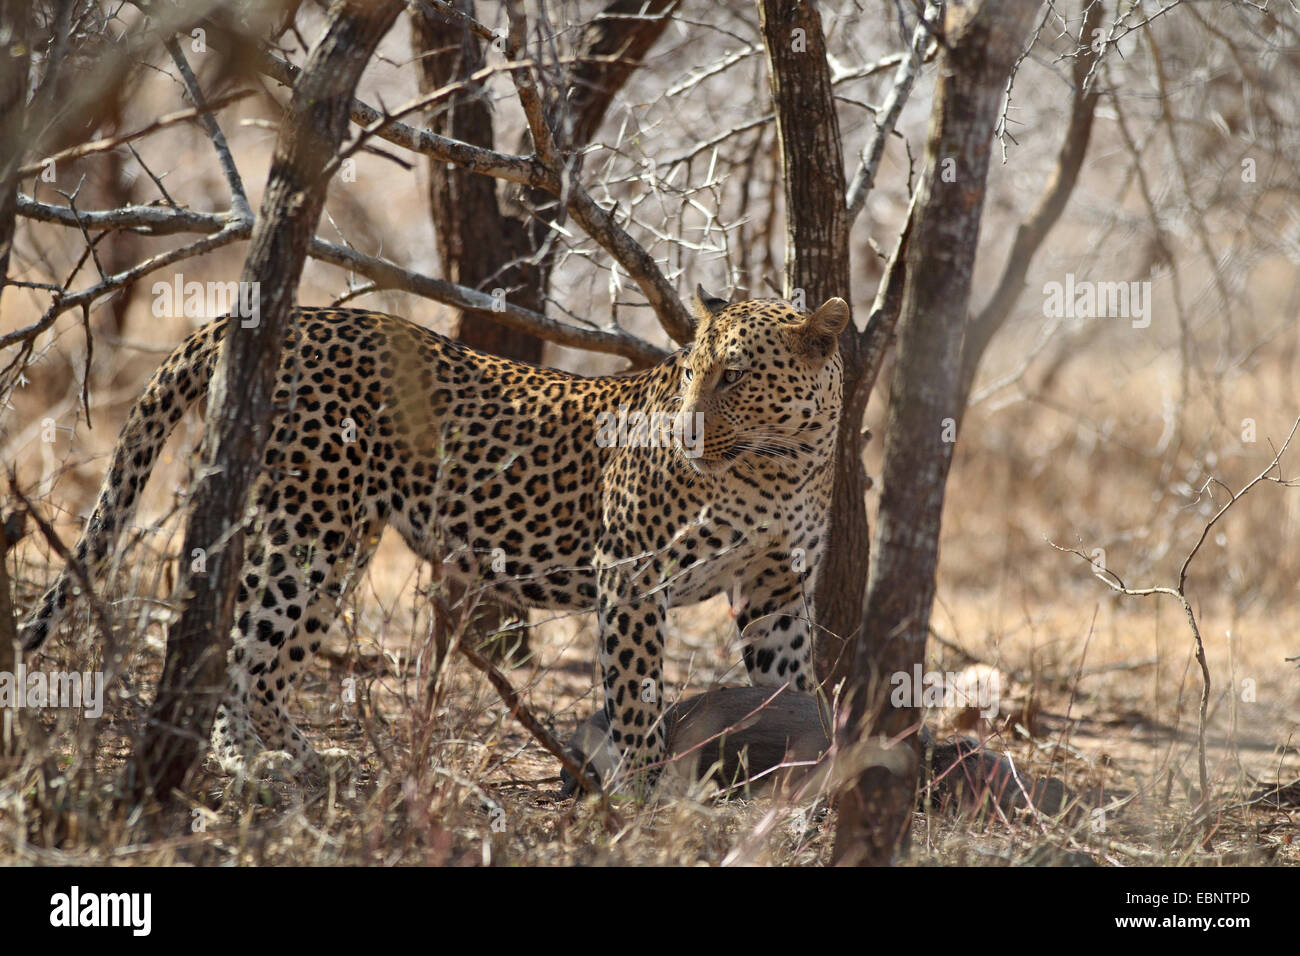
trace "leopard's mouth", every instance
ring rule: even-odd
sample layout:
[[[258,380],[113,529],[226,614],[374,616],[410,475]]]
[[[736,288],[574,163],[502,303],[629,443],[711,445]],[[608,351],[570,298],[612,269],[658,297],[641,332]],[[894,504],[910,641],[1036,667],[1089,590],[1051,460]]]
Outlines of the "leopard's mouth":
[[[806,442],[785,439],[781,441],[738,441],[729,448],[714,457],[708,458],[683,452],[683,456],[697,474],[707,476],[717,476],[730,470],[737,460],[747,456],[775,461],[783,460],[793,463],[800,459],[800,455],[813,452],[815,448]]]
[[[692,455],[688,453],[682,455],[697,474],[707,476],[718,476],[730,470],[736,461],[744,455],[746,450],[744,446],[737,444],[711,457],[704,457],[700,454]]]
[[[730,469],[735,456],[725,456],[721,458],[708,459],[697,457],[685,456],[685,460],[696,473],[703,476],[717,476]]]

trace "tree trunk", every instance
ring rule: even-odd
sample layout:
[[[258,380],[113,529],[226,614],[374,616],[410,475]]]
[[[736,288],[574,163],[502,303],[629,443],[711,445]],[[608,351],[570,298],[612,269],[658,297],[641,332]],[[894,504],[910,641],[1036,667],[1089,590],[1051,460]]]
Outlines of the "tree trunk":
[[[815,647],[815,664],[820,685],[830,698],[847,685],[866,599],[866,585],[870,563],[869,528],[865,495],[871,484],[861,459],[865,436],[861,423],[886,351],[891,344],[901,307],[914,215],[913,206],[883,274],[862,333],[850,326],[840,344],[845,367],[842,411],[838,431],[834,482],[825,556],[817,587],[818,638]]]
[[[891,675],[911,676],[922,665],[935,584],[941,514],[961,401],[962,343],[981,217],[992,132],[1009,72],[1025,40],[1038,4],[1032,0],[977,1],[948,6],[944,24],[945,46],[927,144],[927,166],[908,255],[907,277],[885,439],[881,502],[869,586],[847,689],[847,714],[836,729],[844,779],[833,857],[841,865],[888,865],[908,834],[915,795],[920,709],[914,692],[898,706],[890,706]],[[885,765],[855,765],[855,757],[872,741],[902,748],[902,759]]]
[[[766,50],[782,160],[786,230],[786,258],[783,295],[812,309],[834,295],[850,300],[848,222],[843,156],[831,78],[818,8],[814,3],[791,0],[764,0],[760,5],[760,24]],[[862,441],[860,430],[866,397],[844,409],[838,436],[829,538],[818,572],[814,605],[817,621],[815,648],[818,677],[824,681],[839,655],[840,635],[849,635],[858,622],[867,569],[866,475],[860,460]],[[840,349],[845,371],[844,396],[856,396],[862,361],[860,337],[851,323],[841,337]]]
[[[849,297],[849,262],[846,187],[838,121],[817,5],[799,0],[763,0],[760,6],[760,25],[767,55],[783,168],[786,228],[786,261],[783,293],[787,299],[801,298],[811,311],[831,296]]]
[[[8,572],[8,552],[21,539],[26,518],[23,512],[14,512],[7,515],[0,514],[0,674],[12,674],[16,672],[16,663],[19,659],[17,628],[11,593],[11,584]],[[12,724],[17,722],[18,710],[0,709],[0,758],[11,755],[11,743],[16,742],[16,731]],[[0,769],[4,769],[4,762],[0,760]]]
[[[512,302],[535,311],[543,311],[543,274],[538,265],[511,262],[531,255],[532,245],[526,220],[503,214],[498,204],[496,181],[462,167],[430,160],[428,165],[430,202],[436,242],[445,279],[490,293],[501,288]],[[470,76],[486,64],[481,43],[469,29],[430,8],[418,7],[412,10],[413,43],[420,67],[421,91],[427,93]],[[430,118],[430,130],[475,146],[494,147],[494,131],[490,105],[481,82],[447,98]],[[544,342],[531,335],[502,325],[475,313],[462,312],[458,337],[468,345],[504,357],[534,363],[541,362]],[[473,0],[457,0],[455,7],[472,17],[475,13]]]
[[[126,788],[132,799],[167,798],[195,766],[210,732],[215,711],[226,686],[226,662],[238,576],[242,564],[244,512],[251,486],[262,465],[272,407],[272,393],[307,248],[323,207],[331,163],[348,127],[353,92],[378,43],[403,7],[399,0],[341,0],[331,7],[327,29],[298,79],[280,130],[264,196],[240,282],[257,283],[258,318],[230,316],[209,393],[201,475],[187,521],[184,556],[202,548],[207,555],[206,573],[183,572],[179,591],[186,596],[181,618],[169,633],[162,678],[147,723],[127,770]]]

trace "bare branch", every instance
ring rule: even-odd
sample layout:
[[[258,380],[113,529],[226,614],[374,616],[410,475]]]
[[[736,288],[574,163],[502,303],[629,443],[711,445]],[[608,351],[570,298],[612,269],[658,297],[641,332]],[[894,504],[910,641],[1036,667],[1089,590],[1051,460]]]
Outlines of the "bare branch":
[[[940,4],[929,0],[914,30],[907,52],[902,58],[886,101],[876,115],[872,138],[862,152],[862,160],[850,186],[847,198],[847,218],[851,225],[860,212],[873,185],[877,169],[882,157],[887,137],[892,133],[910,92],[941,10]]]
[[[1056,165],[1038,202],[1031,213],[1019,225],[1006,263],[993,296],[968,325],[962,359],[962,379],[963,413],[980,360],[993,336],[1005,321],[1022,292],[1030,263],[1061,215],[1076,185],[1088,148],[1099,92],[1085,87],[1085,79],[1093,63],[1093,54],[1078,56],[1074,64],[1074,90],[1069,123],[1059,151]],[[1101,3],[1086,5],[1081,35],[1087,37],[1101,14]]]
[[[540,161],[552,172],[563,175],[553,133],[548,123],[545,109],[538,91],[538,83],[531,71],[511,73],[532,137],[533,147]],[[519,0],[509,0],[507,7],[509,26],[507,45],[510,59],[517,62],[526,60],[526,20]]]
[[[252,230],[252,223],[230,222],[214,234],[184,246],[157,254],[120,273],[107,276],[97,284],[77,292],[56,299],[37,322],[0,337],[0,348],[29,341],[52,326],[57,317],[70,309],[90,305],[99,297],[131,283],[158,269],[179,261],[201,255],[248,237]]]
[[[871,309],[862,327],[862,337],[865,343],[862,355],[859,383],[868,393],[875,382],[886,351],[893,339],[896,325],[901,312],[903,295],[906,282],[906,264],[919,193],[912,196],[905,222],[877,288]],[[860,404],[864,410],[867,396],[863,394]]]
[[[468,28],[472,33],[489,42],[497,40],[497,34],[489,28],[477,20],[443,0],[411,0],[412,5]]]
[[[374,281],[379,288],[399,289],[463,309],[475,311],[503,324],[562,345],[626,357],[639,367],[655,364],[667,356],[668,352],[616,327],[611,330],[585,329],[506,302],[502,303],[486,293],[404,269],[385,259],[363,255],[348,247],[313,238],[308,248],[309,256],[359,273]]]
[[[212,142],[231,192],[231,203],[236,215],[243,219],[251,219],[253,214],[239,173],[223,132],[212,113],[208,111],[201,114],[200,121]],[[190,98],[197,109],[205,109],[206,100],[191,67],[173,36],[167,40],[165,45],[179,71]]]
[[[583,328],[507,302],[502,303],[481,291],[408,270],[385,258],[365,255],[351,248],[314,237],[307,249],[311,257],[367,276],[378,288],[401,290],[451,306],[475,311],[493,320],[559,344],[629,358],[637,368],[652,365],[666,357],[669,352],[615,326],[609,329]],[[94,287],[56,301],[41,321],[0,339],[0,347],[28,339],[50,327],[56,317],[71,308],[87,303],[156,269],[250,236],[253,224],[233,219],[233,213],[204,213],[191,210],[151,206],[130,206],[109,210],[81,212],[19,196],[18,212],[27,218],[89,229],[138,229],[152,235],[194,232],[213,234],[210,245],[198,243],[165,253],[115,276],[109,276]]]
[[[19,179],[38,174],[51,163],[56,164],[112,150],[164,128],[204,116],[227,105],[253,95],[252,90],[238,90],[218,97],[205,105],[166,114],[138,129],[128,134],[100,139],[61,151],[40,161],[20,167],[17,174]]]
[[[129,205],[106,210],[74,211],[69,207],[43,203],[25,195],[18,194],[18,213],[26,218],[73,227],[82,225],[91,230],[130,230],[144,235],[161,236],[182,233],[210,233],[215,232],[238,220],[233,211],[222,213],[208,213],[180,207]]]
[[[556,757],[562,766],[578,783],[587,792],[598,795],[602,794],[601,788],[567,752],[564,747],[532,713],[525,705],[505,675],[492,663],[464,642],[457,642],[456,648],[474,667],[486,676],[512,715],[533,737],[543,748]]]
[[[1273,471],[1280,469],[1280,462],[1300,426],[1300,418],[1296,419],[1287,437],[1270,462],[1260,473],[1235,494],[1229,491],[1230,498],[1203,528],[1201,536],[1182,564],[1179,575],[1178,589],[1180,593],[1185,590],[1187,573],[1191,563],[1203,545],[1210,531],[1237,501],[1259,483],[1269,480],[1288,485],[1292,484],[1291,480],[1269,477]]]
[[[1128,586],[1115,571],[1100,565],[1080,549],[1062,547],[1048,540],[1048,544],[1056,550],[1076,555],[1093,566],[1096,576],[1108,587],[1127,596],[1142,597],[1156,595],[1172,596],[1180,602],[1194,637],[1196,655],[1202,678],[1202,689],[1198,718],[1198,749],[1200,800],[1199,810],[1204,814],[1209,808],[1210,795],[1206,753],[1206,730],[1211,679],[1201,631],[1187,594],[1187,576],[1190,565],[1201,549],[1211,530],[1238,501],[1261,482],[1270,481],[1289,487],[1300,487],[1300,481],[1283,478],[1280,471],[1281,460],[1300,427],[1300,416],[1291,427],[1287,437],[1266,467],[1236,493],[1228,489],[1229,499],[1205,524],[1197,541],[1182,562],[1177,587],[1153,586],[1136,588]],[[1214,483],[1226,488],[1218,479],[1210,479],[1205,486]],[[1274,470],[1280,474],[1273,478]]]

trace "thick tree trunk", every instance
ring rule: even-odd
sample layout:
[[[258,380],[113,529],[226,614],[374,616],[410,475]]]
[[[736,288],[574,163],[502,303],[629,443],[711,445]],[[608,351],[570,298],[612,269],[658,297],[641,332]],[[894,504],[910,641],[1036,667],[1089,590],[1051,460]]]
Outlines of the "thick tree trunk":
[[[764,0],[760,5],[760,24],[766,49],[783,166],[786,228],[786,262],[783,293],[788,298],[801,297],[811,311],[831,296],[849,297],[848,226],[845,177],[838,122],[819,13],[816,4],[799,0]]]
[[[881,503],[867,597],[847,689],[847,715],[837,728],[841,772],[848,779],[842,792],[833,858],[842,865],[887,865],[908,834],[915,794],[920,710],[912,694],[898,706],[890,706],[891,676],[922,666],[934,593],[941,514],[961,401],[962,343],[981,217],[992,132],[1010,69],[1027,36],[1037,3],[1033,0],[950,3],[944,22],[945,46],[930,127],[927,160],[908,257],[906,285],[885,440]],[[854,766],[867,741],[899,747],[902,759],[883,765]]]
[[[837,115],[818,6],[797,0],[764,0],[760,5],[760,22],[765,46],[782,158],[786,228],[784,295],[814,309],[832,295],[850,299],[848,220],[844,166]],[[845,408],[838,435],[831,528],[818,575],[814,605],[817,618],[816,656],[819,679],[825,680],[840,652],[840,635],[850,635],[859,621],[868,563],[868,529],[865,496],[868,484],[861,462],[861,423],[867,394],[858,388],[862,360],[860,335],[851,323],[841,337],[840,349],[845,368],[844,396],[862,396]]]
[[[8,572],[8,552],[21,538],[26,517],[21,511],[6,515],[0,514],[0,674],[12,674],[16,672],[16,663],[19,659],[17,628],[11,593],[11,584]],[[15,740],[14,728],[10,726],[17,712],[6,709],[0,711],[0,758],[9,755],[11,751],[11,742]]]
[[[428,165],[430,202],[436,242],[445,279],[487,292],[502,288],[512,302],[535,311],[543,311],[544,273],[538,265],[512,262],[530,255],[533,245],[526,220],[503,213],[498,204],[496,180],[460,167],[431,160]],[[412,10],[413,42],[420,67],[421,91],[427,93],[468,77],[485,65],[481,41],[465,26],[427,7]],[[494,133],[491,107],[481,83],[454,94],[437,106],[428,127],[435,132],[475,146],[494,147]],[[507,327],[475,313],[464,312],[460,319],[459,338],[473,347],[505,357],[535,363],[541,362],[544,342],[534,336]],[[473,0],[458,0],[455,6],[471,17],[475,12]]]
[[[838,430],[835,475],[825,556],[817,588],[818,639],[815,648],[815,663],[820,684],[829,698],[847,686],[866,598],[866,585],[870,562],[869,527],[865,495],[871,484],[860,458],[865,440],[862,422],[871,392],[892,339],[901,307],[913,221],[912,209],[883,275],[862,333],[850,326],[840,344],[845,366],[843,408]]]
[[[202,548],[207,556],[205,573],[183,572],[180,589],[186,603],[180,619],[169,633],[163,673],[149,719],[127,771],[127,791],[135,801],[151,795],[165,800],[190,772],[207,741],[215,711],[226,685],[225,668],[239,571],[242,563],[244,513],[250,489],[261,467],[272,408],[272,393],[306,252],[323,207],[330,164],[347,130],[352,94],[377,45],[403,7],[399,0],[340,0],[331,7],[327,29],[295,85],[288,112],[281,125],[268,182],[240,282],[258,283],[258,321],[231,316],[209,393],[202,473],[188,517],[183,555]]]
[[[814,662],[819,683],[829,696],[845,680],[865,600],[866,582],[870,564],[870,534],[866,498],[871,483],[861,459],[864,441],[861,429],[870,387],[860,387],[861,373],[842,343],[841,352],[845,357],[844,394],[860,398],[846,401],[837,434],[834,480],[827,537],[816,589],[817,636],[814,651]]]

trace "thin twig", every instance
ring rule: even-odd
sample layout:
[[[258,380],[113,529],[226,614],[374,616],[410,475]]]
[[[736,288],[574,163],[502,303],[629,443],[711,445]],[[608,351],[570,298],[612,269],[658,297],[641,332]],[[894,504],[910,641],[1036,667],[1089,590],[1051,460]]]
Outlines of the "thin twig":
[[[131,283],[151,272],[175,262],[206,253],[247,237],[251,232],[251,223],[232,222],[218,232],[187,245],[153,256],[122,272],[109,276],[95,285],[64,297],[57,297],[38,322],[0,337],[0,348],[31,340],[51,326],[60,314],[74,308],[90,304],[101,296]]]
[[[513,155],[479,147],[397,122],[384,122],[384,113],[354,98],[349,109],[353,122],[366,127],[376,126],[375,135],[394,144],[480,174],[542,189],[560,198],[567,191],[566,210],[635,282],[647,299],[662,327],[679,345],[691,341],[695,322],[653,257],[618,224],[612,212],[601,207],[578,182],[570,182],[536,156]],[[264,49],[257,53],[258,71],[291,88],[300,69]],[[224,35],[218,25],[205,22],[215,36]]]
[[[427,13],[432,13],[464,26],[482,39],[491,42],[497,39],[496,33],[476,19],[451,5],[443,0],[411,0],[410,6],[421,8]]]
[[[206,111],[198,118],[211,140],[231,192],[231,205],[238,218],[251,219],[252,214],[242,180],[224,135],[211,111]],[[173,36],[167,40],[165,45],[179,71],[190,98],[197,109],[205,109],[206,100],[198,84],[197,79],[176,40]]]
[[[565,770],[570,773],[583,789],[592,794],[603,795],[600,785],[566,752],[564,747],[544,725],[525,705],[506,676],[492,663],[464,642],[457,642],[457,648],[473,666],[487,677],[514,718],[550,753],[557,758]]]
[[[875,117],[873,136],[863,151],[861,163],[854,177],[847,196],[847,218],[851,225],[864,206],[866,198],[872,187],[888,136],[892,133],[912,88],[932,32],[931,22],[938,18],[941,8],[934,0],[929,0],[915,28],[907,52],[898,67],[893,84],[885,102]]]
[[[42,160],[19,168],[17,176],[21,178],[38,174],[51,163],[57,164],[112,150],[164,128],[198,118],[252,95],[252,90],[238,90],[221,96],[202,106],[166,114],[138,129],[124,135],[104,138],[66,149]]]

